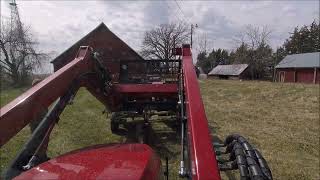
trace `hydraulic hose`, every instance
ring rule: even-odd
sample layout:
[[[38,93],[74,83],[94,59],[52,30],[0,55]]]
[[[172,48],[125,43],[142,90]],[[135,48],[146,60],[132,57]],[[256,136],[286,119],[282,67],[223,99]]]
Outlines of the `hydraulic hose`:
[[[259,165],[261,168],[262,173],[269,179],[271,180],[272,178],[273,180],[271,171],[266,161],[261,154],[256,148],[254,151],[256,155],[258,163],[259,163]]]
[[[219,164],[220,170],[224,171],[228,170],[239,169],[240,175],[240,179],[247,180],[245,179],[260,180],[272,180],[272,174],[268,165],[266,161],[258,150],[253,147],[245,138],[238,134],[231,134],[225,139],[224,146],[226,147],[225,154],[230,153],[228,162],[224,164]]]

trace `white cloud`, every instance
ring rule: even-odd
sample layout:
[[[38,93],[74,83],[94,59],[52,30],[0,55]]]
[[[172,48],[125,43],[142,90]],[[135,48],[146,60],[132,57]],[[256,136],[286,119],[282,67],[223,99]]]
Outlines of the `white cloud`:
[[[197,37],[206,34],[208,39],[208,47],[212,48],[212,46],[219,48],[233,49],[235,45],[232,39],[245,25],[250,24],[258,26],[268,25],[273,31],[270,41],[271,46],[274,48],[282,44],[294,27],[309,24],[315,19],[319,19],[319,1],[178,1],[69,1],[21,1],[17,0],[19,10],[22,21],[32,27],[36,36],[41,44],[41,49],[45,51],[55,51],[60,53],[93,29],[103,21],[112,31],[136,50],[140,49],[144,31],[148,30],[162,23],[172,22],[183,20],[199,25],[195,37],[195,43],[197,43]],[[10,17],[9,1],[1,1],[1,18]],[[178,8],[177,3],[181,8],[183,12]]]

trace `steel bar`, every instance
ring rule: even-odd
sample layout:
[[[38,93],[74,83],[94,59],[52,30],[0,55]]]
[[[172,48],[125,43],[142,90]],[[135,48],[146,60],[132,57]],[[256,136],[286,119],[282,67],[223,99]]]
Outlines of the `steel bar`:
[[[191,173],[192,179],[200,180],[207,179],[220,179],[218,164],[216,160],[216,156],[211,143],[211,138],[207,120],[200,92],[200,89],[196,75],[192,59],[192,55],[190,45],[184,45],[182,51],[182,65],[184,76],[184,86],[186,102],[186,109],[188,129],[188,133],[189,149],[191,161]]]
[[[92,67],[92,64],[90,60],[91,51],[90,51],[89,47],[81,47],[75,59],[56,72],[33,87],[2,108],[0,110],[0,125],[1,129],[0,134],[0,147],[4,144],[24,127],[31,121],[35,119],[38,114],[46,108],[58,98],[64,94],[73,80],[78,77],[81,73],[89,71]]]

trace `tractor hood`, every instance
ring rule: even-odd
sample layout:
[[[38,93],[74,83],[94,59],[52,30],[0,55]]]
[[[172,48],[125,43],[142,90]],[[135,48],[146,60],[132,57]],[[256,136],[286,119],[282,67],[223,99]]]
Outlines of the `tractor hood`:
[[[50,160],[39,165],[21,174],[13,179],[101,179],[105,180],[110,179],[115,180],[119,179],[123,180],[128,179],[132,180],[139,179],[157,179],[163,175],[160,174],[161,170],[161,162],[157,155],[152,150],[149,146],[142,144],[118,144],[114,145],[99,145],[79,150],[74,151]]]

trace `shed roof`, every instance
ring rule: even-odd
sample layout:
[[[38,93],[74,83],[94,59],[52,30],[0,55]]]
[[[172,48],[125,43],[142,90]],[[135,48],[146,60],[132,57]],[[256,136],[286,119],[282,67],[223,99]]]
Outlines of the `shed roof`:
[[[278,68],[307,68],[320,67],[320,52],[315,52],[313,53],[308,53],[298,54],[288,55],[275,67]]]
[[[248,65],[249,64],[234,64],[230,65],[219,65],[212,69],[208,74],[209,75],[230,75],[235,76],[240,75],[243,71],[247,69]]]

